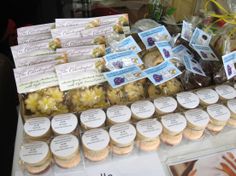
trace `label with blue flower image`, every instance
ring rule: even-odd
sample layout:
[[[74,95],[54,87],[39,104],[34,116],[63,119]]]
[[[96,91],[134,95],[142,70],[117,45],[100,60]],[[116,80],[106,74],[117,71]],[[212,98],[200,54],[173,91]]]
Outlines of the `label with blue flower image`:
[[[230,79],[234,77],[235,75],[236,77],[236,51],[232,52],[226,55],[222,56],[222,58],[224,66],[225,72],[228,80],[229,79]]]
[[[176,77],[182,73],[175,65],[168,61],[164,61],[164,62],[154,67],[149,68],[143,71],[146,73],[146,74],[149,80],[155,85],[159,85],[168,81]]]
[[[155,47],[155,42],[162,41],[169,41],[171,40],[171,36],[168,31],[165,27],[166,26],[161,26],[154,28],[138,33],[138,34],[140,38],[144,44],[147,50],[148,49]]]
[[[164,59],[164,60],[168,60],[172,58],[173,57],[172,48],[169,42],[167,41],[161,41],[159,42],[155,42],[156,47],[158,48],[161,54]]]
[[[183,44],[179,45],[172,49],[173,56],[182,62],[183,62],[183,59],[185,55],[193,57],[193,55],[191,51],[183,45],[181,45]]]
[[[103,74],[105,78],[112,87],[115,88],[125,85],[129,83],[131,83],[141,79],[145,78],[145,74],[138,66],[134,65],[129,67],[128,67],[118,70],[108,72],[104,73]]]
[[[201,66],[198,61],[197,61],[190,56],[186,55],[185,54],[183,61],[184,59],[184,64],[186,69],[191,72],[195,74],[201,75],[202,76],[206,76]]]
[[[217,57],[213,51],[210,46],[205,46],[194,44],[192,45],[195,51],[199,54],[202,59],[202,60],[213,61],[219,61]]]
[[[212,37],[209,34],[198,28],[197,27],[194,31],[194,32],[191,38],[189,46],[190,45],[192,48],[193,44],[194,44],[206,46],[208,46],[210,42]]]

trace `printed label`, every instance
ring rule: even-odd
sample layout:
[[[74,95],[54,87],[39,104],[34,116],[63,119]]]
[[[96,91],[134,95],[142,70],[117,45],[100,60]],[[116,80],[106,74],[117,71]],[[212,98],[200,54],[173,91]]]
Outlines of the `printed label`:
[[[136,131],[133,125],[129,124],[117,124],[113,126],[112,126],[109,131],[110,136],[113,141],[117,143],[119,144],[117,145],[128,145],[132,142],[133,142],[136,136]]]
[[[26,43],[29,43],[38,41],[42,40],[51,39],[52,37],[50,32],[46,33],[34,35],[20,36],[17,37],[17,39],[18,45]]]
[[[192,45],[195,50],[200,56],[203,60],[212,61],[219,61],[219,60],[215,54],[209,46],[204,46],[193,44],[195,45]]]
[[[107,115],[108,119],[109,119],[115,123],[121,123],[129,121],[131,117],[131,111],[127,106],[123,105],[115,105],[113,106],[108,108],[107,111]]]
[[[226,99],[232,99],[236,97],[236,90],[232,87],[228,85],[218,85],[220,86],[216,86],[215,89],[217,93],[218,93],[221,98]]]
[[[82,26],[78,27],[75,27],[61,28],[52,29],[51,32],[53,38],[60,38],[73,37],[77,36],[75,37],[81,37],[81,31],[84,30],[84,27]]]
[[[170,41],[171,39],[171,37],[169,33],[165,27],[166,26],[158,26],[160,27],[153,28],[146,31],[145,31],[138,33],[138,34],[140,38],[144,44],[147,50],[148,49],[155,47],[155,42],[160,41]]]
[[[193,46],[195,44],[203,46],[209,46],[209,44],[211,40],[212,36],[207,33],[198,28],[195,29],[190,41],[190,46]]]
[[[161,121],[164,127],[168,130],[172,132],[178,133],[182,132],[185,128],[187,124],[186,120],[184,116],[178,113],[172,113],[174,114],[170,114],[163,116],[162,115]]]
[[[133,66],[127,67],[122,69],[109,72],[103,73],[103,74],[105,78],[112,87],[115,88],[125,85],[129,83],[134,82],[141,79],[145,78],[145,74],[138,66],[134,65]]]
[[[143,136],[147,138],[151,138],[152,139],[157,137],[161,134],[162,130],[162,126],[160,122],[159,122],[155,119],[146,119],[148,120],[143,120],[138,122],[136,126],[138,133],[139,133]]]
[[[214,90],[210,89],[201,89],[203,90],[198,90],[196,93],[200,99],[200,100],[209,105],[209,104],[213,104],[217,102],[219,100],[219,96]]]
[[[236,114],[236,99],[232,99],[232,100],[227,101],[227,106],[230,110],[232,113]]]
[[[236,77],[236,51],[232,52],[226,55],[222,56],[222,58],[224,66],[225,72],[228,80],[229,79],[230,79],[234,77],[235,75]]]
[[[170,113],[176,110],[177,106],[177,103],[175,99],[171,97],[161,97],[159,98],[158,98],[154,100],[154,104],[157,110],[162,112],[163,113]]]
[[[53,60],[53,63],[47,63],[35,65],[27,67],[22,67],[14,69],[14,74],[16,82],[17,90],[19,94],[31,92],[50,87],[56,86],[58,85],[58,81],[57,76],[55,72],[55,63]]]
[[[36,164],[40,162],[45,159],[48,154],[49,150],[49,148],[46,142],[42,142],[37,141],[29,143],[23,145],[20,150],[20,159],[24,162],[28,163],[29,164]]]
[[[183,20],[183,24],[181,34],[181,38],[189,42],[191,40],[193,33],[193,28],[192,24],[187,22]]]
[[[184,61],[185,68],[189,71],[195,74],[201,75],[202,76],[206,76],[206,75],[198,61],[189,56],[185,55],[184,58],[183,62]]]
[[[58,134],[68,134],[73,132],[76,128],[78,123],[78,119],[77,118],[74,114],[70,113],[66,114],[62,114],[54,116],[51,122],[51,124],[53,131],[57,133]]]
[[[100,127],[104,124],[106,119],[106,115],[104,111],[101,109],[89,109],[91,110],[84,111],[81,113],[80,118],[81,123],[85,126],[89,128],[96,128]]]
[[[212,104],[214,105],[210,105],[207,107],[207,111],[211,118],[212,118],[216,120],[225,122],[226,121],[230,118],[230,113],[229,109],[227,109],[224,105],[218,104]]]
[[[155,42],[156,47],[158,48],[163,58],[166,60],[172,59],[173,55],[172,51],[172,47],[168,41],[162,41],[160,42]]]
[[[67,157],[73,155],[79,148],[79,142],[77,138],[73,135],[61,135],[56,137],[51,141],[50,147],[51,151],[54,155],[55,155],[59,157]]]
[[[103,74],[99,72],[100,71],[96,69],[96,62],[97,62],[102,59],[91,59],[89,60],[79,61],[71,63],[64,64],[56,66],[56,71],[58,78],[59,84],[61,91],[70,90],[70,89],[86,87],[92,86],[98,84],[105,82],[105,80]]]
[[[206,127],[210,119],[209,120],[209,115],[206,113],[208,112],[206,112],[201,109],[192,109],[194,110],[189,110],[184,113],[187,120],[189,122],[193,125],[200,127]]]
[[[110,138],[108,132],[102,129],[91,129],[93,130],[86,131],[82,136],[82,142],[84,146],[90,150],[97,151],[99,151],[105,149],[108,145],[110,141]]]
[[[180,92],[182,93],[178,93],[176,98],[177,98],[178,103],[183,107],[187,109],[191,109],[195,108],[199,105],[200,101],[198,97],[198,96],[191,92]]]
[[[108,24],[110,25],[106,25],[98,27],[88,29],[84,30],[83,30],[80,32],[82,37],[91,36],[104,35],[106,36],[112,33],[113,33],[113,24]]]
[[[115,70],[120,69],[131,66],[131,65],[135,65],[139,66],[143,64],[143,63],[139,56],[133,51],[129,50],[130,51],[126,51],[114,53],[109,54],[104,57],[104,59],[106,62],[106,67],[111,70]]]
[[[26,121],[24,125],[24,130],[26,134],[32,137],[38,137],[42,136],[46,134],[50,128],[50,120],[48,118],[44,117],[41,117],[37,118],[33,118]]]
[[[172,49],[173,55],[175,57],[179,58],[179,60],[183,62],[182,59],[183,61],[184,56],[188,56],[193,58],[194,56],[190,50],[183,45],[181,45],[183,44],[179,45]]]
[[[149,102],[151,101],[144,100],[142,101],[138,101],[132,104],[131,106],[131,110],[133,114],[136,118],[142,119],[149,118],[153,115],[155,111],[155,107],[154,107],[153,103]]]
[[[176,77],[182,73],[177,67],[170,62],[168,61],[166,61],[154,67],[149,68],[145,70],[144,71],[150,81],[155,85],[159,85],[168,81]]]

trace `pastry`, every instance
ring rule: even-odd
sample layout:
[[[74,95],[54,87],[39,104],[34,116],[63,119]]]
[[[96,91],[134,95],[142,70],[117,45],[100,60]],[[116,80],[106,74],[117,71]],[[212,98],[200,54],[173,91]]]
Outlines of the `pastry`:
[[[146,53],[143,57],[142,59],[144,63],[145,68],[149,68],[157,65],[163,62],[164,60],[161,55],[159,51],[157,50],[159,49],[157,49],[147,52]]]
[[[70,134],[68,135],[61,135],[56,137],[51,141],[50,146],[51,151],[54,157],[55,162],[59,167],[64,168],[72,168],[78,165],[80,162],[81,161],[79,149],[79,142],[76,136]]]
[[[106,112],[107,116],[108,125],[112,125],[120,123],[122,123],[130,121],[131,117],[131,112],[130,108],[125,105],[115,105],[110,107],[109,107]]]
[[[86,158],[91,161],[99,161],[103,160],[107,158],[109,154],[109,150],[108,145],[110,141],[110,138],[108,132],[102,129],[93,129],[85,132],[82,136],[82,142],[84,154],[85,158]]]
[[[125,93],[123,87],[115,88],[111,88],[113,87],[109,86],[107,92],[107,97],[110,103],[113,104],[121,104],[125,102]]]
[[[185,109],[193,109],[197,107],[198,106],[199,106],[200,101],[197,95],[191,92],[180,92],[182,93],[178,93],[176,97],[177,100],[180,106]]]
[[[136,103],[131,104],[131,109],[133,121],[134,119],[135,121],[145,119],[150,118],[154,115],[155,111],[155,107],[154,107],[153,103],[147,100],[142,100],[138,101],[134,102]]]
[[[124,155],[129,153],[132,152],[134,145],[134,140],[136,136],[136,131],[132,124],[124,123],[122,124],[117,124],[113,126],[109,129],[109,133],[111,140],[111,148],[113,153],[117,155]]]
[[[200,100],[200,104],[203,106],[206,106],[217,103],[219,99],[219,95],[216,93],[217,92],[213,90],[208,88],[204,88],[206,89],[203,89],[196,91],[196,95],[198,96]]]
[[[156,111],[157,114],[161,115],[174,112],[176,110],[177,106],[177,102],[174,98],[170,97],[161,97],[159,98],[158,98],[154,100],[154,104]]]
[[[227,100],[232,99],[236,97],[236,90],[232,87],[228,85],[218,85],[220,86],[216,86],[215,89],[216,91],[219,95],[220,99],[224,101]]]
[[[124,88],[125,94],[129,102],[133,102],[141,99],[145,97],[145,94],[143,84],[139,82],[133,82],[135,83],[130,83],[125,85]]]
[[[159,147],[160,143],[159,135],[161,134],[162,130],[162,126],[160,122],[159,122],[155,119],[149,119],[140,121],[136,124],[137,134],[137,139],[136,137],[138,147],[142,150],[145,151],[151,151],[155,150]]]

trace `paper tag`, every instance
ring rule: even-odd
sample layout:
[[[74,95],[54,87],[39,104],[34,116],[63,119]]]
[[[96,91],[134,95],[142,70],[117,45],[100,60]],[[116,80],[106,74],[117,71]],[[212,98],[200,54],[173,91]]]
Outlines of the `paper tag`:
[[[34,35],[20,36],[17,37],[17,39],[18,45],[26,43],[29,43],[38,41],[42,40],[51,39],[52,37],[50,32],[46,33]]]
[[[219,96],[225,99],[232,99],[236,97],[236,90],[232,87],[228,85],[218,85],[220,86],[216,86],[215,88],[216,92],[220,95]]]
[[[76,128],[78,123],[78,119],[77,118],[74,114],[70,113],[66,113],[68,114],[62,114],[54,116],[52,120],[51,119],[51,124],[53,131],[57,133],[58,134],[68,134],[73,132]]]
[[[106,67],[111,70],[115,70],[120,69],[131,66],[131,65],[135,65],[139,66],[143,64],[142,60],[140,58],[134,51],[130,50],[128,51],[126,51],[114,53],[109,54],[104,57],[104,59],[106,63]]]
[[[178,93],[176,97],[179,104],[183,107],[187,109],[191,109],[195,108],[199,105],[200,101],[198,97],[198,96],[191,92],[180,92],[182,93]]]
[[[172,113],[174,114],[169,114],[161,117],[161,121],[164,127],[168,130],[172,132],[178,133],[182,132],[185,128],[187,124],[185,117],[179,113]]]
[[[152,138],[150,139],[158,137],[161,134],[162,130],[162,126],[160,122],[155,119],[147,119],[145,120],[139,121],[136,126],[136,128],[138,132],[139,133],[143,136],[147,138]]]
[[[52,153],[58,157],[67,157],[73,155],[79,148],[79,142],[77,138],[73,135],[62,135],[58,136],[55,136],[57,137],[53,138],[50,144],[50,148]]]
[[[236,99],[232,99],[232,100],[227,101],[227,106],[230,110],[232,113],[236,114]]]
[[[48,118],[44,117],[41,117],[37,118],[33,118],[26,121],[24,125],[24,130],[26,134],[32,137],[40,137],[44,135],[49,131],[50,127],[50,120]]]
[[[189,110],[184,113],[185,116],[188,122],[190,122],[192,125],[200,127],[206,127],[210,119],[208,114],[206,113],[208,112],[206,112],[201,109],[192,109],[194,110]]]
[[[229,109],[227,109],[224,105],[218,104],[212,104],[214,105],[210,105],[207,107],[207,111],[211,118],[212,118],[216,120],[225,122],[226,121],[230,118],[230,113]]]
[[[172,59],[173,55],[172,51],[172,47],[168,41],[162,41],[160,42],[155,42],[156,47],[158,48],[161,54],[165,61],[166,60]]]
[[[105,78],[112,87],[115,88],[125,85],[129,83],[131,83],[141,79],[145,78],[145,74],[138,66],[134,65],[129,67],[128,67],[118,70],[108,72],[104,73],[103,74]]]
[[[195,50],[200,56],[203,60],[212,61],[219,61],[219,60],[215,54],[212,50],[210,46],[204,46],[193,44],[195,45],[192,45]]]
[[[149,102],[151,101],[145,100],[141,100],[143,101],[137,101],[131,105],[131,110],[134,116],[135,116],[140,119],[150,118],[154,113],[155,112],[155,108],[153,104],[154,103]]]
[[[108,24],[110,25],[106,25],[98,27],[87,29],[80,32],[82,37],[91,36],[104,35],[106,36],[112,33],[113,33],[113,24]]]
[[[91,109],[89,110],[83,111],[80,116],[80,120],[83,125],[89,128],[96,128],[100,127],[104,124],[106,119],[106,115],[104,111],[101,109]]]
[[[79,26],[75,27],[61,28],[52,29],[51,32],[53,38],[59,38],[74,37],[82,37],[81,35],[81,31],[84,30],[84,26],[80,26],[78,27]]]
[[[128,122],[130,120],[131,116],[131,111],[127,106],[123,105],[115,105],[113,106],[108,108],[107,111],[107,115],[108,119],[109,119],[115,123],[119,123]]]
[[[155,42],[160,41],[170,41],[171,39],[171,37],[169,33],[165,27],[166,26],[158,26],[160,27],[153,28],[146,31],[145,31],[139,33],[138,34],[140,38],[144,44],[147,50],[148,49],[153,48],[155,46]]]
[[[206,75],[198,61],[189,56],[185,55],[183,59],[185,67],[187,70],[195,74],[201,75],[202,76],[206,76]]]
[[[193,33],[193,25],[192,24],[187,22],[183,20],[183,24],[181,34],[181,38],[189,42],[191,40]]]
[[[168,81],[176,77],[182,73],[175,65],[168,61],[164,61],[164,62],[154,67],[149,68],[145,70],[144,71],[150,81],[155,85],[159,85]]]
[[[226,55],[222,56],[222,58],[224,66],[225,72],[228,80],[229,79],[230,79],[234,77],[235,75],[236,77],[236,51],[232,52]]]
[[[110,138],[108,132],[103,129],[91,129],[93,130],[86,131],[82,136],[82,142],[84,146],[90,150],[97,151],[99,151],[105,149],[108,145],[110,141]]]
[[[17,29],[17,36],[21,36],[34,35],[38,34],[49,33],[54,26],[56,24],[52,23],[50,23],[46,24],[37,25],[22,27]]]
[[[109,133],[112,140],[116,143],[118,143],[118,145],[128,145],[133,142],[136,136],[136,130],[133,125],[129,124],[115,124],[117,125],[113,125],[109,130]]]
[[[89,60],[79,61],[71,63],[64,64],[56,66],[56,71],[58,78],[59,84],[61,91],[69,90],[72,89],[77,88],[88,87],[99,84],[105,82],[105,80],[103,74],[99,72],[100,71],[96,69],[96,62],[100,60],[101,59],[91,59]]]
[[[157,110],[161,111],[163,113],[170,113],[176,110],[177,106],[177,103],[175,99],[171,97],[161,97],[159,98],[158,98],[154,100],[154,104]]]
[[[196,93],[200,99],[202,101],[207,104],[212,104],[216,103],[219,99],[219,96],[214,90],[210,89],[209,89],[205,88],[207,89],[202,89],[197,91]]]
[[[19,94],[31,92],[50,87],[56,86],[58,85],[58,81],[57,76],[55,72],[55,62],[51,63],[47,63],[35,65],[27,67],[22,67],[14,69],[14,74],[16,82],[17,90]]]
[[[108,54],[112,53],[112,51],[111,47],[107,47],[106,50],[106,54]]]
[[[198,28],[195,29],[190,41],[190,46],[193,46],[195,44],[203,46],[209,46],[209,44],[211,40],[212,36],[202,30]]]
[[[194,56],[190,50],[183,45],[181,45],[183,44],[179,45],[172,49],[173,55],[175,57],[179,58],[179,60],[183,62],[184,61],[182,61],[185,55],[188,56],[192,57],[193,58]]]
[[[34,142],[24,144],[21,147],[19,155],[20,155],[20,159],[24,162],[28,163],[29,164],[35,164],[39,163],[43,160],[45,159],[48,154],[49,150],[49,148],[46,142],[36,141]]]

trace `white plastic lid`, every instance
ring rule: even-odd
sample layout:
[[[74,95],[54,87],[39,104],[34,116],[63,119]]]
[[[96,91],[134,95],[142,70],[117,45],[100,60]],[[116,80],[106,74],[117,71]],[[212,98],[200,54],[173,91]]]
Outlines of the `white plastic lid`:
[[[68,114],[62,114],[54,116],[51,122],[51,124],[53,131],[54,131],[58,134],[68,134],[72,132],[76,129],[78,123],[78,119],[77,119],[76,115],[75,115],[71,113],[66,113]]]
[[[82,137],[82,142],[85,147],[89,149],[94,151],[98,151],[106,148],[108,145],[110,141],[109,135],[108,132],[103,129],[93,129],[85,132]]]
[[[83,111],[80,116],[80,120],[83,125],[89,128],[96,128],[100,127],[104,124],[106,119],[106,115],[104,111],[101,109],[91,109],[89,110]]]
[[[187,109],[191,109],[195,108],[199,105],[200,101],[198,97],[198,96],[191,92],[181,92],[183,93],[178,93],[176,98],[177,98],[178,103],[183,107]]]
[[[168,130],[175,133],[179,133],[183,131],[187,124],[186,120],[184,116],[178,113],[174,113],[170,114],[167,115],[163,116],[162,115],[161,121],[164,127]]]
[[[50,127],[50,120],[48,118],[44,117],[36,117],[38,118],[33,118],[26,121],[24,125],[24,130],[26,134],[32,137],[39,137],[44,135],[49,131]]]
[[[175,99],[171,97],[161,97],[159,98],[158,98],[154,100],[154,104],[157,110],[158,110],[164,113],[170,113],[176,110],[177,106],[177,103]]]
[[[210,119],[208,113],[201,109],[192,109],[194,110],[189,110],[184,113],[187,120],[189,122],[194,125],[198,127],[206,127]]]
[[[152,102],[151,102],[147,100],[141,100],[143,101],[138,101],[132,104],[131,106],[131,110],[135,117],[136,116],[138,118],[143,119],[150,118],[155,112],[155,108]]]
[[[73,154],[77,151],[79,147],[79,143],[78,138],[73,135],[69,134],[67,135],[61,135],[56,137],[51,141],[50,148],[53,154],[59,157],[65,157],[69,156]]]
[[[196,93],[200,99],[202,101],[207,104],[212,104],[216,103],[219,99],[219,96],[214,90],[210,89],[200,89],[202,90],[198,90]]]
[[[127,106],[123,105],[115,105],[113,106],[108,108],[107,111],[107,115],[108,119],[110,119],[112,121],[116,123],[121,123],[129,121],[131,117],[131,111]]]
[[[112,126],[109,131],[110,136],[113,141],[121,145],[125,145],[129,144],[134,141],[134,140],[136,136],[136,130],[133,125],[129,124],[117,124],[113,126]]]
[[[49,150],[49,148],[46,142],[37,141],[29,143],[25,144],[24,143],[20,150],[20,159],[24,162],[30,164],[36,164],[42,161],[47,157]]]
[[[236,99],[231,99],[233,100],[228,100],[227,103],[227,107],[229,108],[232,113],[236,114]]]
[[[207,107],[207,111],[211,118],[212,118],[219,121],[223,121],[223,122],[228,120],[230,117],[230,113],[229,109],[224,106],[225,105],[217,104],[212,104],[214,105],[210,105]]]
[[[228,85],[218,85],[220,86],[216,86],[215,88],[216,92],[220,95],[219,96],[225,99],[232,99],[236,97],[236,90],[232,87]]]
[[[147,138],[155,138],[159,136],[162,131],[162,126],[160,122],[155,119],[148,119],[140,121],[139,121],[136,126],[138,132],[143,136]]]

